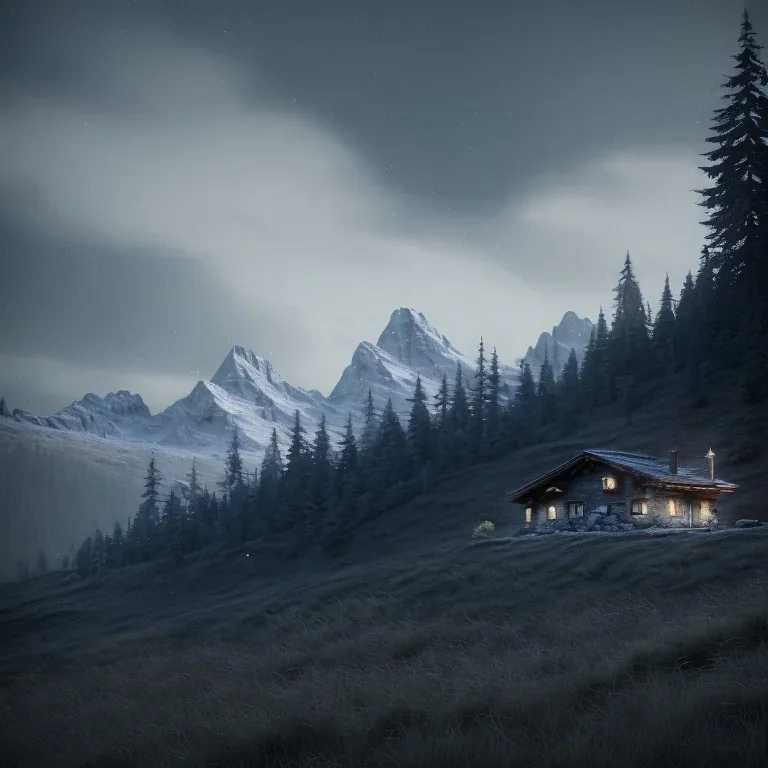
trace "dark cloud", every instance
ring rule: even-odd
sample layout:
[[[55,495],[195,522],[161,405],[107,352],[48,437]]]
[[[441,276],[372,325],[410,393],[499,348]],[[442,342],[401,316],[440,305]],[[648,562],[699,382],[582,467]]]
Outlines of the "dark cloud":
[[[0,355],[10,360],[36,357],[68,366],[100,370],[136,371],[171,377],[209,378],[233,343],[250,346],[267,356],[273,351],[276,366],[285,363],[295,340],[307,334],[298,316],[262,301],[254,305],[206,266],[179,255],[122,247],[112,243],[62,237],[31,229],[36,216],[29,208],[23,218],[0,218],[0,229],[4,242],[4,266],[0,289]],[[7,367],[0,371],[0,391],[9,397],[14,372]],[[23,385],[27,392],[46,383],[24,380]]]

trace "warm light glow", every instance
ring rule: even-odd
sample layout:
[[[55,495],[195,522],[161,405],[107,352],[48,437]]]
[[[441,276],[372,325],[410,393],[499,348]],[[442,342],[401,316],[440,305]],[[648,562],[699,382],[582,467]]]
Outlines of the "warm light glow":
[[[700,504],[700,515],[702,520],[708,520],[711,518],[712,512],[711,502],[708,500],[702,500]]]
[[[616,479],[613,477],[604,477],[602,481],[604,490],[615,490],[617,486]]]
[[[677,512],[676,501],[673,499],[668,499],[668,511],[670,516],[676,516]]]
[[[631,511],[632,515],[647,515],[647,501],[643,500],[637,500],[632,502]]]
[[[548,520],[552,520],[556,519],[556,506],[551,504],[548,508]]]
[[[525,509],[525,523],[529,525],[532,521],[532,513],[533,511],[531,507],[529,507]]]

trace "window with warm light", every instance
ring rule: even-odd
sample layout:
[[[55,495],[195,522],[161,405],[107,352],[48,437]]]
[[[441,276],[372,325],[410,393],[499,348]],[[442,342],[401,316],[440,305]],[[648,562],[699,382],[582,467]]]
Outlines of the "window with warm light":
[[[702,520],[709,520],[712,515],[712,508],[710,500],[702,500],[700,503],[700,515]]]
[[[551,505],[548,507],[547,514],[547,519],[550,520],[555,520],[557,516],[557,512],[556,507],[555,505]]]
[[[532,515],[533,511],[531,507],[527,507],[525,510],[525,523],[529,525],[532,521]]]
[[[617,489],[617,483],[616,478],[608,476],[602,478],[602,486],[604,491],[613,491]]]
[[[677,503],[675,499],[668,499],[668,514],[671,516],[677,516]]]
[[[568,502],[568,516],[572,518],[584,517],[584,502]]]
[[[632,501],[631,508],[631,515],[647,515],[647,501],[643,500],[636,500]]]

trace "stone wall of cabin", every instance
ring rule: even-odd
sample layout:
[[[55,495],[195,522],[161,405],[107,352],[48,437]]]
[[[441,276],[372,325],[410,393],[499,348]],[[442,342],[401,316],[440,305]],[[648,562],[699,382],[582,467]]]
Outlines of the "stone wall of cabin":
[[[556,509],[556,520],[565,520],[568,516],[568,502],[584,502],[584,520],[594,513],[615,515],[621,522],[640,524],[657,524],[674,527],[690,525],[684,514],[683,500],[691,500],[693,512],[693,525],[707,525],[710,521],[712,509],[716,508],[716,502],[681,493],[677,494],[636,485],[633,476],[607,469],[578,475],[568,483],[554,480],[552,484],[564,493],[543,495],[533,503],[532,525],[546,523],[548,518],[548,507],[553,504]],[[631,515],[631,503],[641,499],[646,501],[647,515]],[[603,491],[602,478],[607,476],[615,477],[618,488],[614,491]],[[676,515],[670,515],[669,498],[676,499]]]

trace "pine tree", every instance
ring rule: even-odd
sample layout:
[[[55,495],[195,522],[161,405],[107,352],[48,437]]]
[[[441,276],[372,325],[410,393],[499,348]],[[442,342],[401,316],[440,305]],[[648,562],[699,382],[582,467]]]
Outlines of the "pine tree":
[[[159,519],[159,506],[158,502],[160,490],[161,476],[156,464],[155,454],[153,453],[149,463],[143,491],[141,495],[142,500],[133,525],[133,538],[139,549],[139,553],[143,559],[148,559],[154,554],[156,546],[155,538]]]
[[[682,367],[688,359],[692,336],[695,331],[693,322],[694,280],[690,270],[686,276],[675,311],[675,354],[678,367]]]
[[[171,489],[163,510],[163,532],[167,550],[174,558],[178,563],[183,559],[182,541],[182,516],[183,512],[179,498],[176,496],[175,491]]]
[[[365,405],[364,418],[364,425],[359,444],[360,451],[364,454],[371,451],[375,443],[378,432],[378,421],[373,401],[371,390],[369,389]]]
[[[406,398],[412,405],[408,425],[408,436],[413,454],[417,467],[423,467],[433,456],[433,431],[429,411],[426,404],[427,398],[422,386],[420,375],[417,375],[413,398]]]
[[[575,349],[571,348],[569,355],[565,364],[559,384],[559,391],[560,409],[563,425],[570,430],[577,425],[579,412],[580,396],[579,366]]]
[[[319,541],[322,535],[323,525],[327,515],[331,492],[331,447],[325,414],[322,414],[320,423],[316,434],[312,452],[311,485],[311,495],[310,504],[306,507],[307,515],[305,522],[305,530],[308,541]]]
[[[435,401],[434,406],[436,413],[436,426],[439,432],[443,431],[447,428],[448,422],[449,395],[447,375],[444,371],[441,381],[440,387],[434,398]]]
[[[296,409],[294,424],[291,433],[291,440],[287,453],[286,469],[283,475],[283,499],[287,505],[291,524],[295,525],[297,534],[301,534],[302,524],[310,497],[309,490],[309,484],[311,473],[311,455],[304,436],[305,432],[301,422],[300,412]]]
[[[481,336],[475,373],[475,384],[472,391],[470,435],[472,452],[476,456],[482,455],[484,451],[485,425],[487,404],[486,399],[487,377],[483,338]]]
[[[652,343],[662,363],[669,364],[675,357],[676,320],[673,305],[673,299],[667,273],[660,303],[660,308],[654,321]]]
[[[244,485],[243,476],[243,464],[240,452],[240,446],[239,431],[236,425],[233,430],[232,440],[228,449],[225,467],[225,477],[226,487],[231,495]]]
[[[410,468],[408,459],[409,455],[407,437],[395,412],[390,398],[387,403],[382,414],[377,440],[374,448],[375,474],[378,488],[382,490],[407,478]]]
[[[545,348],[544,360],[542,364],[537,388],[538,410],[543,424],[550,424],[556,420],[555,408],[556,404],[555,391],[556,384],[553,370],[549,358],[547,349]]]
[[[715,112],[713,135],[706,140],[717,147],[704,155],[711,164],[702,168],[714,183],[711,187],[699,190],[703,197],[701,204],[709,213],[705,223],[710,230],[707,237],[711,245],[712,268],[718,293],[722,298],[722,308],[733,332],[747,332],[752,336],[765,328],[768,321],[768,166],[768,95],[760,88],[768,83],[768,72],[759,57],[759,50],[748,14],[745,8],[739,40],[741,49],[733,58],[736,62],[736,74],[729,77],[724,85],[728,92],[723,98],[729,103]]]
[[[614,315],[610,335],[609,358],[615,376],[625,377],[636,374],[645,374],[648,368],[650,345],[647,328],[647,312],[638,281],[635,277],[629,252],[627,253],[618,283],[614,291],[616,295]]]
[[[521,445],[530,440],[539,416],[537,393],[537,386],[528,362],[523,360],[519,385],[514,397],[512,409],[512,415],[513,431],[517,433],[518,441]]]
[[[196,465],[196,457],[193,457],[193,459],[190,473],[187,475],[189,491],[189,498],[191,504],[198,498],[199,498],[202,492],[198,477]]]
[[[339,444],[339,451],[335,467],[336,486],[336,496],[341,497],[347,494],[353,494],[356,490],[355,476],[358,466],[358,453],[356,441],[354,434],[351,414],[349,414],[345,428],[345,432]]]
[[[273,427],[269,445],[262,461],[259,485],[258,489],[257,514],[259,524],[266,533],[275,529],[279,490],[284,472],[283,462],[277,436],[276,428]]]
[[[461,366],[457,362],[457,367],[455,381],[448,413],[449,431],[449,455],[447,459],[448,464],[452,466],[460,466],[464,461],[467,448],[470,415],[465,388],[463,383]]]
[[[499,361],[496,348],[494,347],[492,353],[490,368],[487,384],[487,433],[489,444],[493,445],[494,441],[497,440],[501,432],[501,414],[500,395],[501,383],[499,367]]]

